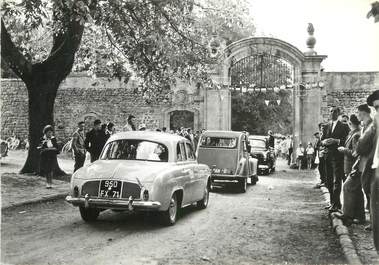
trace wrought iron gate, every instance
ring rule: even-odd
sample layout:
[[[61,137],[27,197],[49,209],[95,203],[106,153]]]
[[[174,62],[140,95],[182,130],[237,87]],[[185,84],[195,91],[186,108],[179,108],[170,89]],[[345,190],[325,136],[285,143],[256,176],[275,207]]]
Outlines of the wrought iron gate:
[[[264,53],[262,54],[256,54],[243,58],[236,62],[233,62],[229,70],[231,78],[231,85],[233,89],[240,88],[271,88],[285,86],[291,86],[294,81],[294,67],[282,58],[274,55]]]

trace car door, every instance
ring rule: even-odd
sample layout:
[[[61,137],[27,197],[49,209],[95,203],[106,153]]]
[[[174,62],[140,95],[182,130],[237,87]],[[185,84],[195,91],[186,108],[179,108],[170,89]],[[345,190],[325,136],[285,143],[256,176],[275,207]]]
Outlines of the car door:
[[[193,197],[192,192],[191,182],[193,181],[193,176],[194,174],[192,165],[190,161],[188,160],[184,142],[180,141],[179,143],[178,141],[177,152],[181,151],[180,152],[180,159],[182,160],[177,162],[178,168],[177,175],[178,173],[178,180],[180,180],[180,183],[178,183],[182,188],[183,186],[183,196],[182,205],[184,206],[189,204],[192,203],[191,197],[192,198]]]
[[[204,179],[202,175],[203,175],[198,165],[193,147],[191,143],[187,142],[185,143],[187,159],[191,165],[193,173],[192,175],[191,173],[190,193],[192,197],[191,196],[191,201],[194,202],[200,200],[203,196],[205,186],[204,185]]]

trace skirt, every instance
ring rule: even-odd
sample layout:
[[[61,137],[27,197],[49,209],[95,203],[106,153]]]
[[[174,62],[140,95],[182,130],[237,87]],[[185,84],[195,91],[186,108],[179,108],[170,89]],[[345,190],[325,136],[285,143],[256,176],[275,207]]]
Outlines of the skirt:
[[[365,220],[364,197],[361,184],[360,173],[353,171],[348,177],[346,181],[344,182],[343,187],[343,214],[347,217],[354,219],[357,219],[361,221]]]

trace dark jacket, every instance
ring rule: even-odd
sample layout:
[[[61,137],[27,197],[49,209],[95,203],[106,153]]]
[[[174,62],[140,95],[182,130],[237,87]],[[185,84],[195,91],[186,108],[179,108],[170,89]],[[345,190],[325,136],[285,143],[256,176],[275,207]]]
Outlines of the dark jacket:
[[[40,170],[40,174],[44,176],[44,175],[48,174],[54,170],[54,166],[56,163],[56,157],[59,152],[58,147],[57,141],[55,137],[53,137],[50,139],[53,146],[54,147],[48,147],[47,145],[48,141],[49,140],[44,137],[42,138],[41,138],[39,146],[36,148],[41,151],[40,152],[40,165],[39,163]]]
[[[371,167],[372,167],[376,144],[376,129],[372,121],[362,129],[361,135],[358,141],[356,152],[359,156],[359,171],[362,172],[361,178],[363,190],[367,193],[369,193],[370,189],[371,182],[374,172]]]
[[[98,157],[100,154],[104,146],[107,139],[106,135],[105,135],[104,131],[100,130],[95,130],[93,129],[88,132],[87,132],[85,140],[85,147],[88,152],[93,156]]]
[[[274,148],[275,146],[275,140],[274,136],[270,135],[267,140],[266,145],[267,148],[271,147]]]
[[[344,172],[345,174],[349,174],[351,172],[353,165],[355,162],[357,158],[356,154],[355,154],[358,143],[358,142],[360,135],[360,131],[358,128],[357,130],[351,131],[350,132],[346,140],[345,144],[345,148],[347,148],[343,151],[344,157]]]
[[[337,123],[333,131],[332,130],[332,122],[329,122],[325,131],[325,134],[323,134],[321,140],[324,140],[330,138],[336,139],[340,140],[339,144],[335,144],[328,146],[327,147],[327,151],[328,155],[337,159],[343,159],[343,154],[342,154],[336,149],[340,146],[344,146],[345,142],[350,130],[347,124],[345,124],[339,121],[337,121]]]

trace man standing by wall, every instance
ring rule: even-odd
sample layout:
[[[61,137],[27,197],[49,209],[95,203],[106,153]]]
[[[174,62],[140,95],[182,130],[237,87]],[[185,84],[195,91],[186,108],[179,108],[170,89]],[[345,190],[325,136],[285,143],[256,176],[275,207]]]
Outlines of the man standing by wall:
[[[340,146],[344,146],[346,138],[349,132],[349,127],[345,124],[338,120],[340,113],[340,109],[337,107],[332,107],[330,110],[331,121],[327,124],[326,130],[321,139],[323,144],[326,148],[325,160],[326,174],[326,187],[328,188],[330,195],[330,202],[331,204],[329,208],[330,212],[338,211],[341,207],[340,194],[341,192],[342,182],[344,175],[344,160],[343,154],[339,153],[337,149]]]
[[[74,155],[75,163],[74,168],[74,172],[83,166],[85,161],[86,156],[85,141],[85,137],[84,132],[85,122],[81,120],[78,124],[78,129],[73,133],[72,138],[72,148]]]
[[[94,125],[93,129],[86,134],[85,143],[85,147],[87,151],[91,154],[91,162],[97,161],[99,157],[103,147],[106,141],[106,137],[104,132],[101,129],[101,121],[98,119],[94,121]]]

